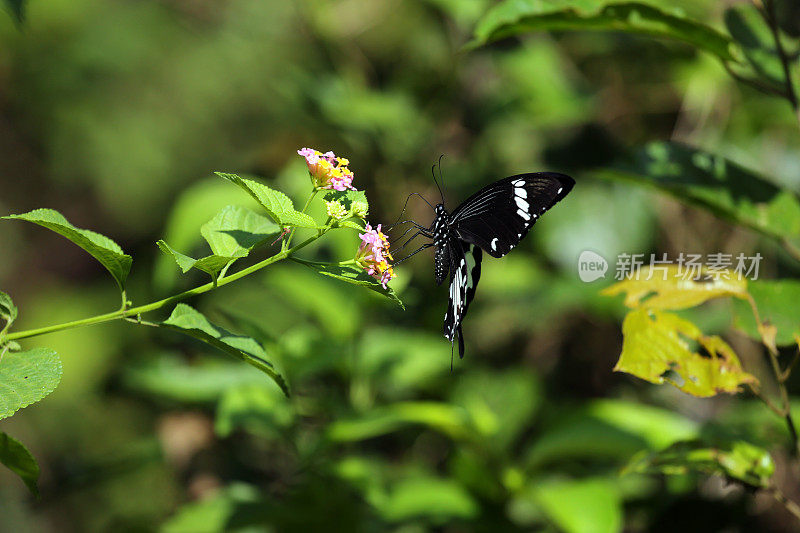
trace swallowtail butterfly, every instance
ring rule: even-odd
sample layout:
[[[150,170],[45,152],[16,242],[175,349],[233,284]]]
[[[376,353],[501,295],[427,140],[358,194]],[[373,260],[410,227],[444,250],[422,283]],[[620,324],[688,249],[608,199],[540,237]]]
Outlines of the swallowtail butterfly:
[[[453,345],[457,338],[460,358],[464,353],[464,342],[462,332],[462,323],[475,294],[481,271],[482,251],[496,258],[503,257],[517,246],[540,217],[568,194],[576,182],[570,177],[560,173],[540,172],[515,175],[495,182],[483,188],[471,196],[451,213],[446,210],[443,200],[434,207],[435,217],[430,227],[425,227],[411,221],[418,231],[403,246],[420,234],[433,240],[394,264],[408,258],[426,248],[434,246],[434,271],[436,282],[440,285],[450,275],[449,299],[444,321],[444,335]]]

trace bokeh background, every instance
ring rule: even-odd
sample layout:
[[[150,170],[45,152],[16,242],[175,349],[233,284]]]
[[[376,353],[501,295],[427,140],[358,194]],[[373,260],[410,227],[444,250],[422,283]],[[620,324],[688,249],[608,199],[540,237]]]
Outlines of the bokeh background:
[[[780,480],[798,480],[787,464],[780,420],[746,397],[701,400],[612,371],[621,347],[621,303],[597,294],[610,280],[617,253],[761,252],[763,276],[799,274],[771,242],[651,191],[599,179],[591,172],[650,140],[678,140],[725,155],[785,186],[800,188],[800,135],[787,104],[735,82],[715,59],[673,42],[610,33],[540,33],[465,52],[476,21],[492,4],[487,0],[359,0],[286,2],[251,0],[30,0],[23,24],[0,11],[0,214],[19,213],[40,207],[57,208],[74,224],[110,235],[134,258],[128,294],[139,305],[206,281],[199,273],[182,276],[154,244],[161,237],[186,253],[203,248],[198,228],[225,204],[252,205],[237,187],[212,175],[215,170],[255,175],[302,203],[311,185],[297,149],[306,145],[350,158],[357,187],[368,192],[372,223],[392,223],[410,191],[439,198],[429,170],[441,153],[446,199],[451,208],[481,186],[513,173],[548,169],[574,175],[578,185],[565,201],[542,219],[520,247],[503,260],[485,259],[480,288],[465,324],[467,355],[450,373],[450,347],[440,334],[448,290],[433,283],[431,253],[420,254],[400,267],[394,286],[408,310],[359,288],[321,277],[299,265],[283,264],[189,302],[220,324],[258,339],[285,370],[294,393],[288,401],[259,372],[191,341],[122,322],[30,339],[25,347],[50,346],[64,359],[64,379],[55,393],[1,425],[30,448],[42,465],[41,499],[34,500],[15,476],[0,468],[0,531],[282,531],[324,529],[352,531],[754,531],[790,531],[794,522],[780,506],[716,478],[619,476],[620,468],[637,452],[714,430],[741,431],[774,451]],[[89,316],[118,307],[117,290],[99,265],[75,245],[39,227],[4,220],[0,225],[0,285],[21,308],[18,330]],[[303,253],[313,259],[350,258],[358,244],[356,234],[343,231]],[[577,277],[577,256],[589,248],[613,262],[606,280],[583,284]],[[692,316],[707,332],[729,332],[730,310],[725,302],[704,307]],[[669,3],[719,27],[726,2],[684,0]],[[727,336],[753,373],[763,373],[761,351],[744,336]],[[426,226],[433,219],[429,206],[412,198],[408,214]]]

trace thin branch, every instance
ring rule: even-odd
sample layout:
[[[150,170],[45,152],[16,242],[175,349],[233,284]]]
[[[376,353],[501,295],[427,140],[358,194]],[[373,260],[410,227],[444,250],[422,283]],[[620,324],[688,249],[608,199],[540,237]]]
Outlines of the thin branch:
[[[792,450],[792,454],[796,456],[800,456],[800,439],[791,414],[791,409],[787,390],[784,377],[788,378],[786,371],[781,371],[780,365],[778,359],[778,352],[773,339],[768,339],[765,333],[768,329],[762,321],[754,299],[748,294],[748,301],[751,307],[755,319],[757,323],[757,327],[762,339],[762,343],[766,348],[771,368],[778,387],[781,399],[781,407],[778,407],[764,395],[751,386],[751,388],[754,392],[771,410],[784,419],[791,438]]]
[[[218,281],[211,282],[149,304],[108,313],[70,322],[34,329],[9,333],[4,340],[12,340],[32,337],[53,332],[133,317],[148,312],[159,309],[197,295],[205,293],[237,280],[261,269],[271,264],[289,257],[294,253],[320,237],[316,235],[293,247],[282,251],[274,255]]]
[[[800,519],[800,506],[796,503],[785,496],[776,486],[770,486],[765,489],[773,496],[773,498],[785,507],[788,512],[789,512],[797,518]]]
[[[783,45],[780,35],[780,29],[778,23],[774,0],[764,0],[761,11],[772,33],[776,48],[784,73],[786,92],[786,97],[793,108],[796,119],[800,122],[800,102],[795,91],[791,70],[790,59]]]
[[[800,261],[800,250],[787,238],[782,238],[780,241],[782,246],[787,253],[792,256],[795,260]]]

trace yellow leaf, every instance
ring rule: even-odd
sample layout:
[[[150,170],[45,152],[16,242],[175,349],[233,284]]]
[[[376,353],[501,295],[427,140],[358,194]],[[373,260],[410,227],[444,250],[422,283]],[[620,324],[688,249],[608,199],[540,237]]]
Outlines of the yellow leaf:
[[[700,330],[691,322],[671,313],[666,313],[651,309],[639,309],[629,312],[623,323],[623,347],[621,356],[614,370],[628,373],[650,382],[660,384],[667,382],[687,393],[700,397],[710,397],[722,392],[737,393],[743,384],[758,384],[757,379],[743,370],[740,362],[733,349],[718,336],[703,336]],[[701,356],[692,346],[694,342],[706,352]]]
[[[655,309],[668,309],[677,310],[693,307],[715,298],[730,296],[747,299],[747,280],[730,271],[712,272],[705,268],[698,269],[696,276],[688,275],[686,267],[682,270],[676,265],[661,267],[643,267],[634,273],[634,278],[623,280],[603,290],[601,294],[612,296],[625,292],[626,296],[624,302],[627,307],[634,308],[641,307]]]

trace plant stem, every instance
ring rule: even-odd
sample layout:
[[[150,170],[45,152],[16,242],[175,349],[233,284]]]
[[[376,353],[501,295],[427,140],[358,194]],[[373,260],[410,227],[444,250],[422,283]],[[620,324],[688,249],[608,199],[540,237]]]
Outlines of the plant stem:
[[[764,0],[761,7],[763,16],[771,30],[775,44],[777,53],[780,59],[784,74],[785,80],[786,97],[793,109],[796,118],[800,123],[800,102],[794,88],[790,64],[790,59],[783,45],[780,35],[780,30],[777,19],[774,0]]]
[[[783,417],[786,423],[792,442],[792,453],[795,457],[800,456],[800,439],[795,425],[791,415],[791,408],[787,389],[785,383],[790,374],[791,366],[782,372],[778,359],[778,353],[773,337],[769,340],[766,333],[768,329],[761,319],[755,301],[752,296],[748,295],[748,301],[752,310],[760,334],[762,339],[762,344],[766,347],[769,361],[781,398],[781,407],[778,407],[764,395],[759,392],[755,388],[751,388],[758,398],[774,412],[779,416]]]
[[[235,281],[255,272],[269,265],[289,257],[294,253],[320,237],[315,235],[292,248],[284,250],[253,265],[217,281],[208,283],[166,298],[141,306],[124,309],[79,320],[33,329],[10,333],[4,337],[4,340],[11,340],[28,338],[48,333],[132,317],[148,312],[156,310],[181,301],[193,296],[205,293]]]
[[[797,503],[787,498],[777,487],[771,486],[766,489],[773,497],[777,501],[783,505],[791,514],[800,519],[800,507]]]
[[[288,249],[291,243],[291,241],[297,228],[295,226],[290,232],[286,240],[282,245],[282,250]],[[315,187],[310,195],[300,213],[305,213],[311,202],[316,195],[318,191]]]

